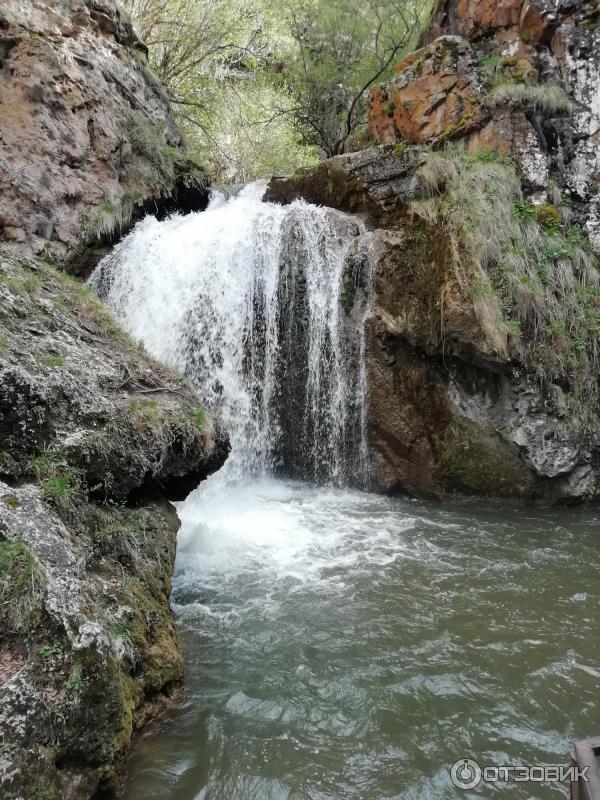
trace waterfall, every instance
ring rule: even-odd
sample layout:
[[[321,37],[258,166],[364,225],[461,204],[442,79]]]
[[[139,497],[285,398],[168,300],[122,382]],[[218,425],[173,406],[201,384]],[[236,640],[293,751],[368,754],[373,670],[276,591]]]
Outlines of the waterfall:
[[[370,292],[368,236],[361,222],[347,214],[297,201],[286,207],[262,201],[264,182],[245,186],[235,197],[215,192],[206,211],[160,221],[148,216],[98,265],[90,281],[128,333],[153,355],[189,376],[208,409],[221,417],[230,434],[232,449],[225,473],[234,480],[280,472],[293,477],[323,482],[364,484],[367,478],[365,348],[364,332]]]

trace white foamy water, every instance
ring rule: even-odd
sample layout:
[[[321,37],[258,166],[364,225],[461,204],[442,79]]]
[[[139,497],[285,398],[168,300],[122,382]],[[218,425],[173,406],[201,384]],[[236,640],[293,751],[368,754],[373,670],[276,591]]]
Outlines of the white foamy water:
[[[335,590],[345,571],[371,571],[376,564],[386,565],[401,557],[411,557],[400,534],[414,524],[413,517],[402,515],[393,520],[388,515],[383,526],[374,511],[376,504],[372,495],[349,490],[315,487],[305,484],[264,479],[259,482],[241,484],[227,492],[196,491],[179,509],[183,527],[178,542],[178,564],[176,586],[181,587],[199,582],[206,588],[221,589],[224,582],[256,580],[270,590],[284,585],[290,593],[303,586],[317,587],[321,591]]]
[[[262,186],[249,186],[232,199],[217,195],[206,212],[159,222],[150,218],[141,223],[99,267],[91,281],[133,337],[143,340],[150,352],[188,374],[208,407],[223,417],[234,447],[229,462],[177,507],[181,520],[173,598],[186,659],[186,695],[158,734],[142,739],[131,762],[126,800],[454,800],[449,768],[458,758],[473,757],[483,764],[560,764],[566,761],[570,738],[597,734],[598,622],[598,520],[594,517],[529,512],[507,506],[448,508],[377,496],[346,487],[354,478],[359,485],[366,474],[364,325],[369,309],[368,234],[350,217],[299,202],[286,208],[261,202]],[[476,797],[528,800],[534,795],[526,785],[479,786]],[[566,796],[565,786],[536,786],[535,800],[559,800]]]
[[[298,202],[286,207],[260,201],[265,185],[251,184],[229,199],[217,193],[205,212],[161,221],[146,217],[95,270],[91,281],[132,338],[142,341],[152,354],[189,375],[208,408],[221,417],[231,437],[232,453],[219,481],[268,475],[276,468],[302,477],[342,483],[350,479],[366,480],[364,344],[364,321],[368,308],[368,238],[361,223],[344,214]]]

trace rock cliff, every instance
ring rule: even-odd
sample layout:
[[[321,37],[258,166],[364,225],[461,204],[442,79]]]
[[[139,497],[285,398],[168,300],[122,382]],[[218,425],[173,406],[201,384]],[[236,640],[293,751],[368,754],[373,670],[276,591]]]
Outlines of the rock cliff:
[[[181,206],[197,209],[205,204],[207,176],[202,168],[184,159],[182,138],[173,120],[165,92],[146,64],[145,47],[111,0],[58,0],[52,3],[35,0],[9,0],[0,7],[0,103],[2,107],[0,146],[0,241],[12,243],[24,252],[68,260],[74,271],[87,271],[97,258],[89,244],[109,242],[144,211]]]
[[[440,5],[424,46],[398,64],[394,79],[373,89],[370,116],[371,132],[381,146],[333,158],[316,169],[272,181],[266,197],[283,203],[299,197],[363,215],[372,229],[373,309],[368,329],[369,426],[375,485],[384,490],[440,495],[450,492],[528,497],[560,501],[598,497],[600,490],[599,364],[600,300],[598,203],[600,186],[597,141],[600,129],[600,53],[597,3],[583,2],[548,4],[519,0],[490,3],[451,0]]]
[[[24,800],[86,799],[112,785],[134,730],[159,711],[182,681],[182,660],[168,602],[179,520],[167,499],[180,499],[227,459],[228,436],[204,410],[187,380],[156,363],[119,329],[95,294],[58,267],[85,274],[108,242],[147,209],[196,208],[206,201],[206,174],[187,160],[163,90],[145,66],[145,49],[111,0],[60,0],[54,3],[9,0],[0,7],[0,564],[0,796]]]
[[[547,199],[550,186],[557,186],[565,192],[596,251],[600,251],[600,27],[600,13],[597,3],[586,0],[507,0],[497,3],[468,0],[448,0],[439,4],[426,46],[407,57],[397,67],[394,79],[374,88],[370,113],[371,132],[380,143],[411,142],[440,147],[449,143],[473,153],[485,148],[515,158],[526,193],[541,201]]]
[[[88,289],[48,265],[0,248],[0,620],[1,730],[0,779],[3,798],[85,798],[114,779],[114,768],[127,749],[133,730],[158,709],[182,680],[182,661],[169,608],[169,596],[178,521],[173,508],[161,498],[181,496],[224,462],[228,452],[227,437],[200,406],[188,382],[153,361],[120,331],[99,300]]]

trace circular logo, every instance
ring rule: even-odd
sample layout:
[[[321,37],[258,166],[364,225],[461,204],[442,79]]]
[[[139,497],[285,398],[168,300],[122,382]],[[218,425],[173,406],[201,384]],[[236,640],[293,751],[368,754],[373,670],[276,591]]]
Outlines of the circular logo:
[[[480,783],[482,775],[482,771],[478,763],[470,759],[461,759],[454,763],[451,769],[451,781],[455,787],[466,790],[474,788]]]

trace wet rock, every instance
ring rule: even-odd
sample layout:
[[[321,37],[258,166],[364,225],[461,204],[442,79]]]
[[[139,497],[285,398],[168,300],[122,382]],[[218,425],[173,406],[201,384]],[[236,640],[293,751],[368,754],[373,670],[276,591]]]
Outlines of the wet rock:
[[[589,412],[585,423],[572,413],[579,400],[573,387],[548,382],[527,364],[527,343],[512,335],[504,324],[490,323],[490,305],[480,305],[473,272],[469,278],[467,247],[450,220],[428,224],[415,213],[414,203],[425,199],[418,172],[427,158],[424,146],[374,148],[332,159],[312,172],[303,172],[290,179],[274,178],[268,189],[268,198],[287,203],[298,197],[361,214],[372,228],[370,254],[373,285],[373,305],[368,327],[367,369],[369,434],[375,486],[382,490],[441,496],[450,492],[478,495],[516,496],[554,501],[591,499],[600,493],[600,471],[593,446],[600,434],[597,386],[588,398]]]
[[[404,147],[371,148],[329,159],[313,169],[301,170],[291,177],[275,177],[270,181],[265,194],[265,200],[283,203],[288,203],[299,197],[304,197],[307,201],[368,215],[374,219],[393,218],[399,210],[405,208],[407,200],[424,194],[415,173],[416,167],[423,162],[424,150],[418,146]]]
[[[1,737],[0,782],[2,798],[86,798],[115,780],[115,770],[130,744],[132,732],[166,704],[182,679],[182,660],[168,602],[178,523],[173,507],[161,497],[180,497],[221,466],[228,454],[228,440],[218,423],[202,410],[193,389],[175,373],[153,361],[119,329],[97,297],[76,281],[48,265],[0,248],[0,617]]]

